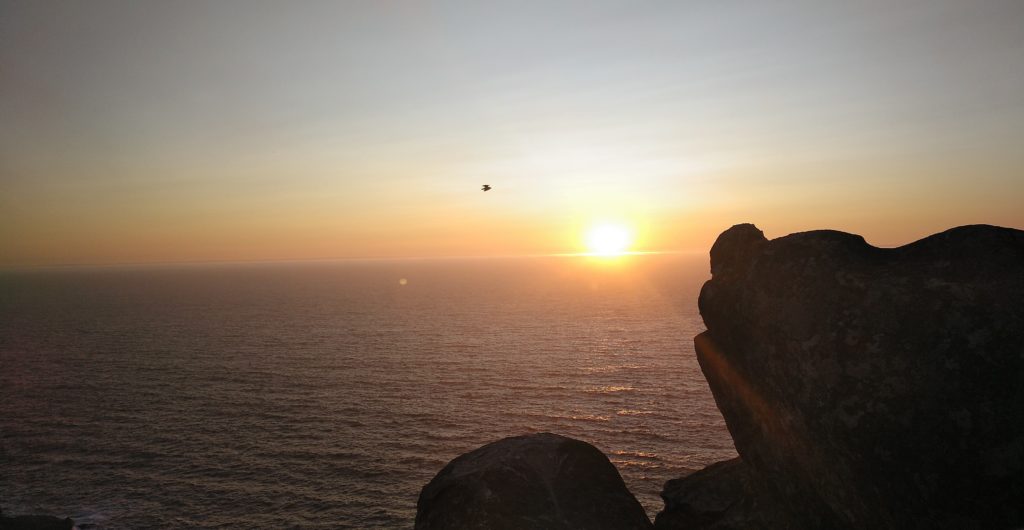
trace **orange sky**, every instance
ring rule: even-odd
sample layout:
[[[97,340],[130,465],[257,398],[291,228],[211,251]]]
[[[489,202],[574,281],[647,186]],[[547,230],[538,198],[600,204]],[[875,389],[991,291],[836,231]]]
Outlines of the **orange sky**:
[[[31,3],[4,6],[0,25],[0,266],[226,260],[505,255],[581,252],[587,228],[599,222],[621,222],[636,234],[633,250],[707,250],[719,232],[738,222],[755,222],[770,237],[821,227],[856,232],[878,245],[899,245],[962,223],[988,223],[1024,229],[1024,29],[1021,3],[949,1],[844,4],[795,3],[786,8],[717,2],[704,5],[647,5],[595,2],[542,5],[414,2],[314,4],[250,3]]]

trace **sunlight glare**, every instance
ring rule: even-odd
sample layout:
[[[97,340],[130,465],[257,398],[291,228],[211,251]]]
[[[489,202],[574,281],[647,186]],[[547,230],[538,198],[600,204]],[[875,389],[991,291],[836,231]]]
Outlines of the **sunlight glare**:
[[[589,230],[586,235],[586,245],[588,249],[592,254],[602,256],[617,256],[626,252],[632,242],[632,235],[630,230],[626,227],[620,224],[602,224],[594,227]]]

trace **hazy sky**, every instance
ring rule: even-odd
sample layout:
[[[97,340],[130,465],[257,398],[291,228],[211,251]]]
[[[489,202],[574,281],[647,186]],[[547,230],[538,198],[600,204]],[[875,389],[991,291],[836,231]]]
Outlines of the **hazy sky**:
[[[901,244],[959,224],[988,223],[1024,229],[1024,1],[748,2],[498,2],[4,1],[0,1],[0,265],[385,256],[491,255],[580,251],[581,231],[599,220],[627,223],[638,233],[637,249],[706,250],[720,231],[737,222],[755,222],[771,237],[822,227],[858,232],[877,245]]]

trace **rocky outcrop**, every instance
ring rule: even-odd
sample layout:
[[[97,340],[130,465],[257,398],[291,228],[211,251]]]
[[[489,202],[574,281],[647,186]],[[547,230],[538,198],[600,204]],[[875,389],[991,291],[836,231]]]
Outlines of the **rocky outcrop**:
[[[74,526],[74,521],[69,518],[62,519],[54,516],[44,515],[35,515],[5,516],[0,510],[0,530],[71,530]]]
[[[620,475],[605,455],[588,443],[548,433],[502,439],[455,458],[424,487],[418,500],[415,529],[422,530],[463,529],[519,529],[612,530],[647,529],[652,526],[641,505],[626,488]]]
[[[744,530],[778,528],[767,520],[765,512],[757,506],[749,491],[750,473],[740,457],[716,463],[683,478],[668,480],[661,494],[666,508],[656,516],[655,529],[667,529]]]
[[[711,250],[711,278],[700,293],[699,306],[708,330],[696,338],[697,357],[749,474],[747,480],[721,479],[723,471],[705,473],[743,489],[745,502],[755,504],[776,528],[1011,528],[1024,526],[1024,231],[988,226],[962,226],[895,249],[875,248],[856,235],[830,231],[800,233],[768,241],[755,226],[737,225],[721,235]],[[724,503],[690,501],[696,512],[723,512]],[[700,475],[682,480],[700,483]]]

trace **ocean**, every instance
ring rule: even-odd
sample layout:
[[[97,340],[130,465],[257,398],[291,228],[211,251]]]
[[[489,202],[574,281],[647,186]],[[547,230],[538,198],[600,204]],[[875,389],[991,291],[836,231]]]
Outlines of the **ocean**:
[[[695,305],[700,285],[709,276],[707,255],[636,255],[613,260],[579,257],[178,265],[0,271],[0,506],[6,514],[46,513],[106,528],[411,528],[419,491],[450,459],[498,438],[535,432],[552,432],[589,441],[609,457],[652,518],[663,507],[659,493],[665,481],[735,455],[734,447],[697,364],[691,338],[704,329]]]

